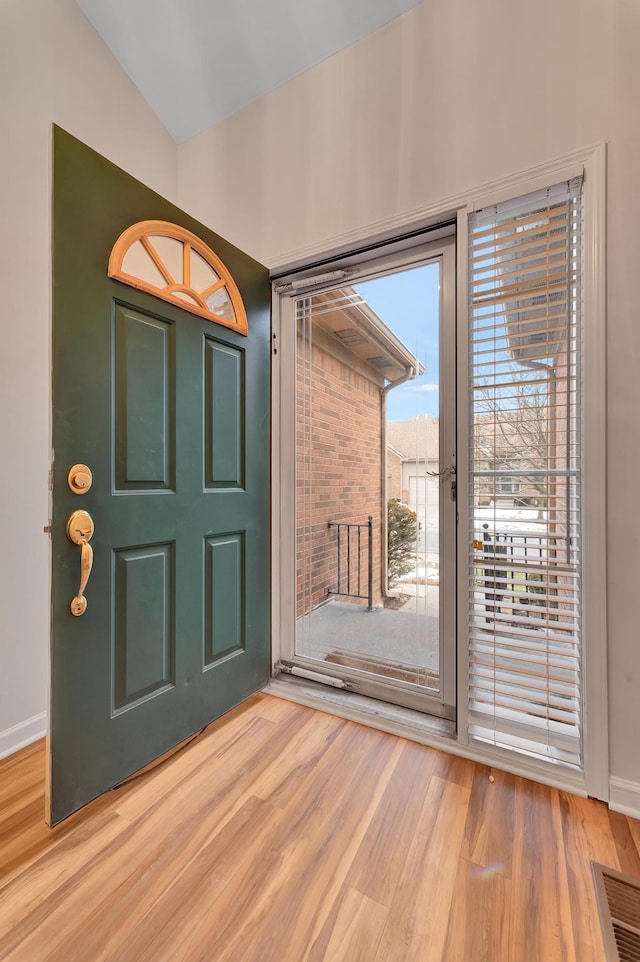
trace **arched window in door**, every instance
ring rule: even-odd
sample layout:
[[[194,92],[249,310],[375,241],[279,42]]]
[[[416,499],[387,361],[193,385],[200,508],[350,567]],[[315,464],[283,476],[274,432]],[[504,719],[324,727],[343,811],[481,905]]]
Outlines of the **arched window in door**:
[[[111,252],[108,271],[109,276],[151,294],[216,323],[235,330],[244,335],[248,334],[247,317],[239,290],[225,266],[213,251],[193,233],[182,227],[168,222],[150,220],[134,224],[121,234]]]

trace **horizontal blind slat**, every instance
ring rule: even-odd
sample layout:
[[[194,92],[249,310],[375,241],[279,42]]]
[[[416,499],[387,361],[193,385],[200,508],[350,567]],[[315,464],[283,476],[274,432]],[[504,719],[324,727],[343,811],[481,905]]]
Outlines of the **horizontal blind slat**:
[[[502,231],[507,231],[515,233],[517,228],[521,229],[530,224],[534,224],[538,222],[541,216],[539,212],[535,212],[528,215],[523,215],[502,221],[487,228],[477,230],[474,234],[474,245],[480,239],[487,237],[498,237]],[[562,207],[559,205],[553,209],[558,211],[558,216],[561,217]],[[564,217],[565,223],[568,216],[568,210],[565,204],[565,210]]]

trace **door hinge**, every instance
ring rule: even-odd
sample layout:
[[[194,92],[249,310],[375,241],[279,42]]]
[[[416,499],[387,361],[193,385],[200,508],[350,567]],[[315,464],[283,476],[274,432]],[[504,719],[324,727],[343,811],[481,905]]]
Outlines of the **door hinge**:
[[[277,335],[274,331],[274,333],[272,333],[272,352],[274,356],[277,355],[278,351],[277,344]]]
[[[49,492],[53,492],[54,470],[53,465],[52,465],[49,470],[48,479],[48,484]]]

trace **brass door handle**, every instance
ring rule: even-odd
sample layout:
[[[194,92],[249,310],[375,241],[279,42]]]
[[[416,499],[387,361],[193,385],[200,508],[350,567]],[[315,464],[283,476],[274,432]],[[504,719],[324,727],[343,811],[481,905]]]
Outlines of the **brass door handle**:
[[[89,542],[94,532],[94,523],[87,511],[78,510],[73,512],[68,518],[66,528],[67,536],[73,543],[81,546],[80,573],[80,585],[77,593],[70,603],[70,611],[75,617],[83,615],[87,608],[87,600],[84,596],[84,592],[91,573],[93,561],[93,550]]]
[[[445,466],[442,470],[433,472],[427,471],[425,472],[427,476],[435,478],[441,478],[448,475],[451,483],[450,494],[451,500],[455,502],[457,499],[457,478],[456,455],[452,453],[450,464]]]

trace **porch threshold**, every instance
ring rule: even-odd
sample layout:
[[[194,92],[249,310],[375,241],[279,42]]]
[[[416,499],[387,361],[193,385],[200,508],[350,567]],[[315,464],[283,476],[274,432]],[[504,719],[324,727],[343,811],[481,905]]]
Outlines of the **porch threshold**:
[[[264,689],[264,693],[313,708],[433,747],[451,751],[453,746],[457,744],[455,722],[364,696],[355,692],[331,688],[288,675],[272,678]]]

